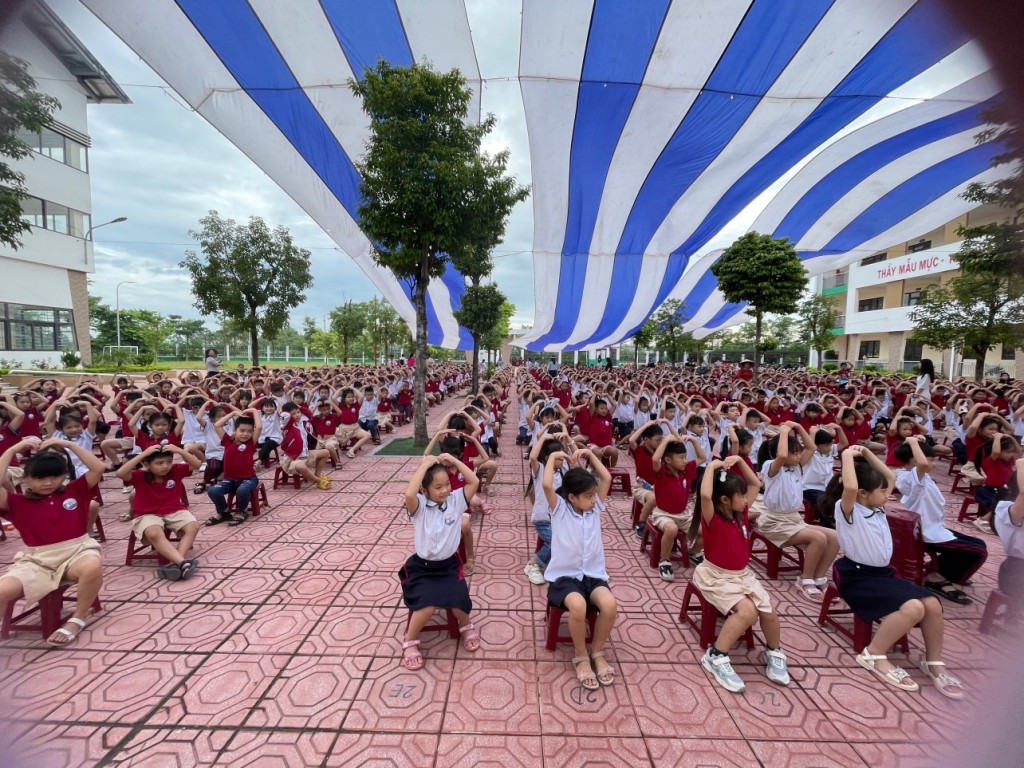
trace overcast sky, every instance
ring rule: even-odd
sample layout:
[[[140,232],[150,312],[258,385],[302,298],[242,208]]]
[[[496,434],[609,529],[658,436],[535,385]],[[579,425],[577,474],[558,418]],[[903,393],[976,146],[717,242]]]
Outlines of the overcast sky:
[[[122,307],[145,307],[166,314],[200,317],[192,304],[189,280],[178,266],[186,250],[194,247],[188,233],[210,209],[242,222],[252,215],[262,216],[271,226],[281,224],[289,228],[297,245],[311,250],[314,282],[305,302],[292,313],[292,325],[298,329],[304,316],[321,317],[344,299],[368,300],[379,294],[371,282],[335,244],[269,177],[188,106],[135,54],[77,0],[47,0],[131,98],[132,105],[101,105],[89,107],[90,163],[94,225],[125,215],[128,221],[98,230],[94,235],[97,270],[90,291],[113,306],[115,283],[128,277],[138,276],[138,284],[121,287]],[[483,87],[483,111],[495,113],[499,124],[484,148],[491,151],[511,149],[511,170],[521,183],[529,184],[530,170],[524,112],[518,82],[518,35],[508,31],[520,29],[520,3],[508,0],[466,0],[483,79],[494,78]],[[518,309],[512,324],[533,322],[532,203],[519,204],[510,220],[505,241],[496,251],[494,279]]]

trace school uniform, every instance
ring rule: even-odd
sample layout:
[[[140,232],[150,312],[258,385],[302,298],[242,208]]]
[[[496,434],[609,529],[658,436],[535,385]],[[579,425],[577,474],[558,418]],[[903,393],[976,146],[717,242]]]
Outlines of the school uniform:
[[[260,413],[261,425],[261,430],[259,438],[259,461],[266,463],[269,459],[271,454],[280,444],[283,438],[280,412],[276,410],[271,414]]]
[[[531,522],[539,538],[543,541],[541,548],[535,552],[534,559],[541,568],[547,567],[551,556],[551,549],[552,533],[550,509],[542,486],[545,470],[545,466],[540,466],[534,478],[534,487],[535,499],[531,513]],[[552,486],[556,492],[562,485],[563,472],[560,467],[553,474]]]
[[[765,463],[762,469],[762,480],[764,484],[763,502],[765,509],[757,519],[757,525],[760,533],[774,545],[781,547],[793,536],[807,527],[802,515],[803,503],[803,469],[800,465],[782,466],[781,460],[777,458]],[[777,462],[780,466],[774,477],[769,474],[770,468]]]
[[[236,442],[231,435],[225,434],[220,442],[224,450],[223,469],[223,478],[207,490],[207,494],[214,504],[218,515],[223,518],[228,518],[226,496],[233,492],[236,497],[238,513],[241,517],[248,517],[248,507],[251,495],[259,485],[259,479],[254,472],[254,458],[256,451],[255,441],[251,438],[243,443]]]
[[[1010,509],[1014,502],[1009,500],[1000,502],[996,505],[994,517],[994,527],[1005,549],[1006,557],[1000,565],[998,576],[998,586],[1000,591],[1007,595],[1016,606],[1024,608],[1024,525],[1015,525],[1010,516]]]
[[[370,432],[372,439],[378,442],[379,438],[378,422],[377,420],[378,402],[377,398],[364,398],[359,407],[358,416],[358,423],[360,427]]]
[[[56,430],[53,435],[53,438],[72,442],[81,447],[87,452],[92,453],[95,439],[95,435],[84,428],[77,438],[72,439],[60,430]],[[66,454],[74,466],[76,478],[84,476],[89,470],[77,453],[69,449],[65,449]]]
[[[690,495],[691,481],[696,469],[695,465],[688,462],[682,472],[675,474],[663,464],[655,476],[654,489],[656,505],[649,520],[653,526],[663,531],[669,522],[674,522],[680,531],[687,531],[692,521],[693,511],[687,509]]]
[[[691,579],[705,598],[723,614],[728,615],[743,598],[750,597],[754,602],[759,612],[772,613],[771,601],[767,592],[749,566],[750,552],[749,540],[750,528],[747,508],[737,518],[730,521],[714,513],[709,524],[702,515],[701,523],[704,545],[704,561],[696,566]]]
[[[165,527],[177,532],[182,530],[188,523],[196,522],[196,518],[187,510],[187,502],[183,501],[183,493],[181,481],[192,474],[191,466],[185,464],[172,464],[169,474],[159,480],[147,478],[150,473],[145,470],[134,470],[128,482],[137,490],[133,504],[132,529],[140,541],[146,529],[155,525]]]
[[[922,533],[926,550],[934,555],[938,565],[937,572],[949,581],[958,584],[963,584],[983,565],[988,555],[986,544],[981,539],[951,531],[944,526],[945,514],[945,498],[929,474],[925,473],[922,479],[917,471],[904,469],[897,473],[895,487],[902,494],[901,503],[904,507],[918,514],[921,519]]]
[[[566,500],[559,496],[554,507],[549,508],[552,531],[551,557],[544,575],[549,584],[547,597],[549,604],[563,609],[565,599],[569,594],[580,593],[589,603],[592,592],[599,587],[609,587],[601,530],[601,515],[605,509],[604,501],[597,499],[594,508],[581,514],[576,512]]]
[[[883,508],[871,509],[856,502],[850,519],[843,514],[840,499],[835,506],[836,531],[844,556],[837,560],[833,568],[833,578],[841,598],[847,603],[857,617],[870,622],[877,621],[898,610],[909,600],[934,597],[933,593],[911,581],[899,577],[897,570],[889,565],[892,555],[892,536]]]
[[[413,611],[429,607],[460,610],[468,614],[473,609],[463,571],[463,565],[457,554],[461,540],[461,517],[468,509],[468,503],[463,490],[452,492],[441,505],[431,501],[423,494],[417,494],[418,506],[411,518],[414,528],[415,553],[409,557],[398,573],[406,606]]]

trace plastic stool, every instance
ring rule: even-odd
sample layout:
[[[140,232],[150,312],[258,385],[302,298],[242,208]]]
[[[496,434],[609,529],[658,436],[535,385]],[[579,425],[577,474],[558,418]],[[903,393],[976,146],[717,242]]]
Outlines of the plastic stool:
[[[63,610],[65,602],[76,603],[76,597],[67,597],[65,593],[70,584],[63,584],[55,590],[43,597],[38,604],[14,616],[14,608],[16,601],[12,601],[8,604],[0,626],[0,639],[7,639],[12,632],[39,632],[45,640],[64,624],[72,612]],[[99,613],[103,610],[98,596],[92,604],[93,613]],[[31,617],[38,613],[38,623],[30,623]]]
[[[688,623],[698,636],[701,649],[705,650],[717,640],[717,620],[725,620],[726,616],[720,613],[703,595],[694,583],[690,581],[686,588],[681,609],[679,615],[679,621]],[[748,627],[743,636],[748,650],[752,650],[754,646],[754,640],[752,627]],[[700,623],[695,619],[693,614],[700,613]],[[693,598],[697,600],[697,605],[690,605]]]
[[[632,508],[631,519],[631,525],[635,528],[639,521],[642,511],[643,505],[638,501],[634,500]]]
[[[261,481],[250,497],[251,517],[255,518],[260,516],[262,511],[270,509],[267,493],[264,483]],[[237,511],[237,506],[234,492],[226,495],[227,507],[228,511]]]
[[[272,489],[275,490],[282,486],[293,484],[297,491],[301,486],[303,479],[298,473],[288,474],[281,466],[277,466],[274,476]]]
[[[965,497],[960,508],[957,519],[958,522],[963,522],[967,520],[978,518],[981,514],[980,505],[978,510],[972,513],[969,509],[971,505],[978,505],[976,498],[972,495]]]
[[[659,565],[661,548],[665,534],[648,520],[645,524],[641,540],[640,552],[645,552],[650,541],[650,548],[649,561],[651,567],[656,569]],[[670,556],[671,562],[681,562],[684,568],[690,568],[690,562],[688,554],[687,532],[683,530],[678,530],[676,536],[676,542],[678,549],[674,547]]]
[[[750,534],[750,559],[765,569],[768,578],[773,580],[778,579],[780,573],[802,573],[804,565],[803,551],[797,546],[797,556],[795,557],[772,543],[759,532],[755,530]],[[766,545],[764,549],[755,549],[755,543],[762,542]],[[786,560],[790,565],[781,566],[782,560]]]
[[[997,620],[1005,620],[1016,612],[1009,597],[996,588],[992,590],[987,600],[979,625],[979,632],[983,634],[989,634],[994,627]],[[1000,614],[1000,608],[1006,609]]]
[[[154,561],[159,565],[164,565],[171,562],[154,550],[147,553],[145,550],[151,549],[151,545],[147,543],[144,539],[137,537],[133,529],[129,538],[125,561],[125,566],[132,566],[135,560],[144,561]],[[165,527],[165,534],[169,542],[176,543],[180,541],[180,537],[175,532],[170,529]]]
[[[458,638],[460,634],[457,619],[451,609],[445,609],[446,619],[445,623],[440,623],[428,624],[421,629],[421,633],[425,632],[442,631],[447,630],[452,639]],[[407,628],[414,611],[410,610],[407,619]]]
[[[566,610],[548,603],[546,609],[546,649],[553,652],[558,643],[574,643],[570,634],[562,635],[558,634],[561,620]],[[588,604],[586,618],[586,642],[592,642],[598,610],[593,606]]]
[[[629,471],[623,468],[616,467],[607,469],[611,476],[611,482],[609,494],[620,493],[628,497],[632,496],[631,480]]]
[[[830,583],[826,590],[818,620],[819,625],[824,628],[826,624],[852,640],[854,652],[858,654],[870,643],[873,632],[873,624],[853,615],[853,627],[852,632],[848,627],[836,620],[835,616],[841,616],[853,614],[852,608],[832,608],[832,603],[841,598],[834,584]],[[905,634],[896,644],[905,654],[909,652],[909,642]]]

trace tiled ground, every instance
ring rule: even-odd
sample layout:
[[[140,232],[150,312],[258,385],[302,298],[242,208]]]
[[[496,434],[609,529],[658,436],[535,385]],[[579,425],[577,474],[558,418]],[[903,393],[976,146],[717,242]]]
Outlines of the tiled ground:
[[[104,609],[70,650],[48,650],[36,635],[16,635],[0,645],[0,733],[13,751],[0,764],[14,766],[412,766],[425,768],[455,766],[781,766],[936,765],[943,740],[954,739],[968,728],[982,687],[998,662],[999,640],[977,634],[977,622],[1003,552],[995,537],[988,537],[992,557],[971,590],[977,601],[967,608],[947,604],[947,660],[970,688],[969,702],[949,702],[925,684],[917,695],[885,689],[854,663],[848,643],[816,626],[817,607],[796,597],[788,583],[766,582],[778,603],[794,681],[788,689],[770,685],[762,675],[758,652],[732,654],[749,690],[739,697],[717,689],[700,668],[695,637],[676,620],[687,579],[664,584],[648,566],[629,527],[629,501],[616,499],[604,524],[609,567],[621,612],[608,654],[621,675],[613,687],[590,693],[576,686],[567,646],[551,654],[542,647],[545,589],[529,585],[521,570],[534,541],[523,496],[522,463],[508,428],[491,515],[474,523],[479,553],[471,590],[484,647],[470,655],[440,632],[424,637],[425,669],[408,673],[398,662],[405,618],[396,571],[411,549],[412,531],[398,508],[415,459],[362,457],[334,472],[334,489],[271,490],[271,511],[244,527],[204,529],[196,545],[202,568],[188,582],[158,582],[149,566],[123,566],[128,526],[115,520],[126,504],[116,480],[103,481],[106,523]],[[203,520],[213,509],[204,496],[191,496],[193,513]],[[0,545],[0,562],[7,564],[19,546],[17,536]],[[912,656],[920,654],[920,636],[915,635]],[[432,425],[448,407],[432,413]]]

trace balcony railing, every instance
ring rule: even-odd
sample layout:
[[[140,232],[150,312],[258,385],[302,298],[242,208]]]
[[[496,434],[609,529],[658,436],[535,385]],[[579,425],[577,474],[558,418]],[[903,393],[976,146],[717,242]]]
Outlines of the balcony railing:
[[[849,276],[848,273],[845,273],[829,275],[823,277],[823,290],[831,289],[847,285]]]

